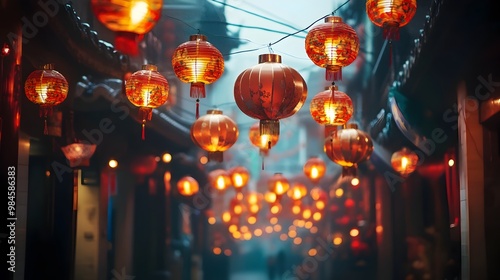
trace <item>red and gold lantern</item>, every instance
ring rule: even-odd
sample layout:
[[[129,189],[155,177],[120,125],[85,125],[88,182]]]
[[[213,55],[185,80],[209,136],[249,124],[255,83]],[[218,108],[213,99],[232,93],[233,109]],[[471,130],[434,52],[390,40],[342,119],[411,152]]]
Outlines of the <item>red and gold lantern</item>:
[[[115,32],[115,45],[116,49],[125,54],[134,56],[139,53],[139,49],[138,44],[143,38],[145,34],[152,30],[152,29],[160,18],[163,5],[163,0],[91,0],[91,8],[97,19],[105,26],[109,29]]]
[[[135,72],[127,79],[125,81],[125,92],[128,99],[131,103],[139,108],[139,117],[142,123],[142,139],[145,138],[145,123],[152,118],[152,109],[161,106],[167,101],[169,92],[169,84],[165,77],[160,74],[157,70],[157,66],[148,64],[142,66],[142,69]]]
[[[310,157],[306,162],[303,167],[303,171],[306,176],[314,183],[316,184],[325,174],[326,170],[326,164],[321,158],[317,157]]]
[[[187,197],[195,195],[199,190],[199,185],[197,181],[197,180],[190,176],[183,176],[177,183],[177,188],[179,193],[183,196],[187,196]]]
[[[63,75],[54,69],[53,64],[47,64],[42,67],[42,69],[33,71],[27,78],[25,82],[25,94],[29,101],[40,106],[40,116],[44,118],[45,121],[44,134],[48,134],[47,119],[52,113],[53,107],[62,103],[67,97],[69,87],[67,81]]]
[[[310,112],[313,119],[319,124],[325,126],[325,137],[328,137],[331,132],[338,126],[341,126],[347,123],[353,115],[353,104],[351,98],[346,93],[339,91],[337,86],[333,85],[328,87],[323,91],[314,96],[311,100],[310,105]]]
[[[265,134],[261,135],[260,132],[260,126],[259,122],[256,122],[250,127],[249,132],[249,138],[252,144],[259,149],[260,154],[266,156],[268,155],[269,151],[272,147],[276,145],[279,139],[279,135],[271,135]]]
[[[305,185],[301,183],[294,183],[292,187],[287,191],[287,196],[294,201],[299,201],[304,197],[307,195],[307,189]]]
[[[238,193],[241,193],[242,189],[248,182],[250,178],[250,173],[247,168],[246,168],[242,166],[238,166],[231,168],[228,172],[233,186]]]
[[[308,56],[313,63],[318,66],[326,69],[326,80],[333,81],[342,79],[342,68],[351,64],[357,57],[359,50],[359,39],[355,30],[350,26],[343,22],[341,17],[337,16],[328,16],[323,23],[316,26],[311,29],[306,36],[305,41],[305,49]]]
[[[221,110],[213,109],[215,110],[208,110],[206,115],[200,117],[191,125],[191,138],[196,145],[208,152],[208,157],[209,161],[223,162],[223,152],[232,147],[237,140],[239,132],[237,125],[231,118],[223,114]]]
[[[358,129],[357,124],[347,124],[346,128],[335,131],[333,131],[331,135],[325,139],[324,146],[324,150],[329,159],[341,166],[343,170],[342,173],[343,176],[350,175],[356,175],[356,171],[358,163],[368,160],[373,151],[373,144],[371,139],[368,134]]]
[[[416,13],[417,5],[417,0],[366,0],[366,11],[369,18],[375,25],[383,28],[383,35],[385,39],[395,40],[399,39],[399,29],[409,23]]]
[[[278,136],[280,131],[279,120],[293,115],[302,107],[307,97],[307,87],[303,78],[296,70],[281,63],[281,56],[276,54],[263,54],[259,56],[259,64],[244,70],[237,78],[234,87],[234,96],[236,104],[243,113],[252,118],[260,120],[259,125],[260,135],[267,135],[268,139],[268,147],[271,146],[273,137]]]
[[[414,152],[405,147],[400,150],[393,153],[391,157],[391,165],[393,169],[405,177],[409,175],[414,172],[417,166],[419,160],[418,155]]]
[[[178,46],[174,52],[172,58],[172,66],[175,74],[182,82],[191,83],[190,92],[190,98],[196,98],[196,119],[199,115],[199,99],[206,97],[205,85],[213,83],[221,77],[224,71],[224,60],[222,55],[219,50],[207,41],[207,36],[200,34],[190,36],[188,41]]]
[[[287,193],[290,187],[290,184],[287,178],[281,173],[276,173],[271,177],[269,178],[268,183],[268,190],[275,193],[279,201],[279,198],[281,198],[283,194]]]
[[[223,191],[227,189],[231,184],[231,179],[227,171],[222,169],[217,169],[210,172],[209,172],[208,176],[208,180],[211,186],[215,189],[219,191]]]

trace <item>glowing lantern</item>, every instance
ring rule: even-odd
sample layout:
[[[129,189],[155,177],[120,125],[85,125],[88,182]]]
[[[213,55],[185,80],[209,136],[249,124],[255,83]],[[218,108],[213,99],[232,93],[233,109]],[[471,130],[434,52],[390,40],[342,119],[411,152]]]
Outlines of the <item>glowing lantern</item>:
[[[343,167],[342,176],[351,175],[356,175],[357,164],[369,159],[373,151],[373,144],[371,139],[368,134],[358,129],[357,124],[347,124],[346,128],[335,131],[333,131],[331,135],[325,139],[324,146],[324,150],[329,159]]]
[[[277,196],[279,198],[289,190],[290,186],[288,179],[281,173],[275,173],[270,179],[269,177],[268,186],[269,191],[274,192]]]
[[[244,210],[244,205],[243,205],[241,200],[240,200],[236,197],[235,197],[231,199],[230,204],[230,212],[235,215],[238,216],[242,214]]]
[[[30,102],[40,105],[40,117],[43,117],[45,122],[44,134],[48,134],[47,121],[47,117],[51,115],[53,107],[60,104],[66,99],[68,92],[68,83],[64,76],[54,69],[53,64],[47,64],[42,67],[42,69],[33,71],[27,78],[25,85],[25,94]]]
[[[143,38],[144,34],[148,33],[155,26],[156,22],[160,19],[163,6],[163,0],[91,0],[91,5],[93,12],[98,20],[109,29],[115,32],[115,45],[116,49],[128,55],[137,55],[139,51],[138,44]]]
[[[366,0],[366,11],[370,20],[376,25],[383,28],[383,35],[385,39],[395,40],[399,39],[399,29],[408,24],[416,13],[417,5],[417,0]]]
[[[336,129],[336,126],[341,126],[347,123],[353,115],[353,106],[351,98],[346,93],[339,91],[337,86],[333,85],[328,87],[323,91],[314,96],[311,100],[310,105],[310,112],[313,119],[318,123],[325,126],[325,137],[328,137],[332,130]]]
[[[302,199],[303,197],[307,195],[307,190],[306,186],[300,183],[295,183],[288,191],[287,193],[288,197],[294,201],[298,201]]]
[[[252,118],[259,119],[260,135],[268,135],[268,147],[270,149],[273,137],[278,136],[280,131],[279,120],[293,115],[302,107],[307,97],[307,87],[303,78],[296,70],[281,63],[281,56],[276,54],[263,54],[259,56],[259,64],[249,68],[240,73],[235,82],[234,89],[234,96],[236,104],[243,113]]]
[[[231,185],[231,179],[226,171],[222,169],[218,169],[211,171],[208,175],[208,179],[211,186],[215,189],[219,191],[223,191],[227,189],[227,187]]]
[[[316,187],[312,189],[311,188],[310,194],[311,198],[315,201],[326,201],[328,196],[326,192],[322,189],[320,187]]]
[[[354,29],[343,22],[341,17],[335,16],[328,16],[323,23],[312,28],[308,33],[305,39],[305,49],[308,56],[313,63],[318,66],[326,69],[326,80],[342,80],[342,68],[351,64],[357,57],[359,49],[359,39]]]
[[[142,66],[142,69],[133,73],[129,78],[125,80],[125,92],[128,99],[131,103],[139,108],[139,117],[142,122],[142,139],[145,139],[145,122],[152,119],[152,109],[161,106],[167,101],[169,92],[169,85],[167,80],[157,70],[157,66],[147,64]]]
[[[413,172],[414,172],[417,166],[419,159],[416,153],[404,147],[400,150],[393,153],[391,157],[391,164],[394,170],[398,172],[403,176],[407,176]]]
[[[277,202],[277,195],[273,192],[269,191],[268,190],[265,194],[264,198],[267,203],[272,204],[276,202]]]
[[[209,161],[223,162],[223,152],[232,147],[237,140],[239,132],[236,124],[230,117],[223,115],[221,110],[208,110],[206,115],[198,118],[191,126],[191,138],[196,145],[208,152],[208,157]]]
[[[196,98],[196,119],[199,115],[199,99],[206,97],[205,85],[213,83],[221,77],[224,71],[224,60],[222,55],[219,50],[207,41],[207,37],[205,35],[198,34],[190,36],[188,41],[178,46],[174,52],[172,58],[172,66],[176,76],[183,82],[187,83],[191,83],[190,90],[190,98]]]
[[[321,158],[317,157],[310,157],[306,162],[303,167],[303,171],[306,176],[314,183],[316,184],[324,175],[326,171],[326,165],[324,161]]]
[[[197,181],[193,177],[189,176],[183,176],[177,183],[178,193],[184,196],[192,196],[198,192],[199,190],[199,185]]]
[[[237,192],[241,192],[242,188],[247,184],[250,178],[250,174],[248,170],[245,167],[241,166],[237,166],[232,168],[228,171],[233,186]]]

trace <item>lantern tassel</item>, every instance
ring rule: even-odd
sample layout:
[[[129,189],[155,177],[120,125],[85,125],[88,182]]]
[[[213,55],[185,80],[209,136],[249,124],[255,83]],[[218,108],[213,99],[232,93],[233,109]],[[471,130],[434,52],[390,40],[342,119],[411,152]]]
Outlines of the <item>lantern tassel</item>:
[[[199,117],[199,99],[196,99],[196,119],[200,118]]]
[[[264,155],[261,155],[261,170],[264,170],[265,169],[264,162]]]
[[[141,139],[144,140],[145,140],[145,122],[142,123],[142,124]]]
[[[393,49],[392,51],[392,40],[389,40],[388,45],[389,43],[389,68],[392,67]]]

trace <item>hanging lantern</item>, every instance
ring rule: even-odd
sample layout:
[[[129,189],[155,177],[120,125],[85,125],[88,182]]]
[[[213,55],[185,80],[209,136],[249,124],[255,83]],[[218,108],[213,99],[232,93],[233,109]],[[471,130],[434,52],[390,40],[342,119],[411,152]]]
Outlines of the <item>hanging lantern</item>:
[[[299,201],[304,197],[307,195],[307,189],[305,185],[300,183],[294,183],[294,184],[287,192],[287,196],[294,201]]]
[[[226,170],[221,169],[217,169],[210,172],[209,171],[208,178],[209,182],[211,186],[215,189],[219,191],[223,191],[227,189],[231,184],[231,179],[228,174]]]
[[[289,190],[290,186],[290,184],[287,178],[281,173],[275,173],[268,181],[268,187],[269,191],[274,192],[278,198],[278,199]]]
[[[375,25],[383,28],[383,35],[385,39],[394,40],[399,39],[399,29],[409,23],[416,13],[417,5],[417,0],[366,0],[366,11],[369,18]]]
[[[175,75],[183,82],[187,83],[191,83],[190,92],[190,98],[196,98],[196,119],[199,115],[199,99],[206,97],[205,85],[213,83],[221,77],[224,71],[224,60],[222,55],[219,50],[207,41],[207,37],[205,35],[198,34],[190,36],[188,41],[178,46],[174,52],[172,59],[172,64]]]
[[[391,165],[395,171],[399,172],[403,176],[407,176],[413,172],[414,172],[417,166],[419,159],[416,153],[412,151],[405,147],[400,150],[393,153],[391,157]]]
[[[316,26],[311,29],[306,36],[305,41],[305,49],[308,56],[313,63],[319,67],[326,68],[326,80],[333,81],[342,80],[342,68],[351,64],[357,57],[359,49],[359,39],[354,29],[343,22],[341,17],[335,16],[328,16],[323,23]]]
[[[316,185],[319,181],[324,175],[326,171],[326,165],[324,161],[321,158],[317,157],[310,157],[306,162],[303,167],[303,171],[306,176]]]
[[[145,34],[152,30],[158,20],[160,19],[163,6],[163,0],[91,0],[91,7],[94,14],[99,21],[109,29],[115,32],[115,48],[125,54],[134,56],[139,53],[139,49],[138,44],[143,38]]]
[[[237,78],[234,87],[234,96],[236,104],[243,113],[252,118],[259,119],[260,135],[268,135],[268,148],[272,147],[272,138],[278,136],[280,131],[279,120],[293,115],[302,107],[307,97],[307,87],[305,82],[301,75],[294,69],[285,65],[281,64],[281,56],[276,54],[263,54],[259,56],[259,64],[244,70]]]
[[[241,166],[237,166],[232,168],[228,171],[233,186],[238,193],[241,193],[242,189],[248,182],[250,178],[250,174],[248,170],[245,167]]]
[[[328,137],[331,132],[336,129],[337,126],[341,126],[347,123],[353,115],[353,104],[351,98],[346,93],[339,91],[337,85],[333,85],[328,87],[323,91],[314,96],[311,100],[310,105],[310,112],[313,119],[319,124],[325,126],[325,137]]]
[[[61,149],[65,156],[68,161],[69,161],[70,167],[80,167],[89,166],[90,162],[90,159],[94,153],[96,149],[96,145],[94,144],[84,143],[77,141],[61,148]]]
[[[139,70],[133,73],[129,78],[125,80],[125,92],[128,99],[131,103],[139,108],[139,117],[142,123],[142,139],[145,140],[145,122],[152,119],[152,109],[161,106],[167,101],[169,92],[169,85],[167,80],[157,70],[157,66],[148,64],[142,66],[142,70]]]
[[[342,176],[351,175],[356,176],[357,164],[361,162],[369,159],[373,151],[373,144],[371,139],[368,134],[358,129],[357,124],[347,124],[346,128],[335,131],[328,137],[325,139],[324,146],[324,150],[329,159],[343,167]]]
[[[223,115],[221,110],[208,110],[207,114],[197,119],[191,126],[191,138],[196,145],[208,152],[208,157],[209,161],[223,162],[223,152],[232,147],[237,140],[239,132],[236,124],[232,119],[225,115]]]
[[[58,105],[66,99],[68,92],[68,83],[64,76],[54,69],[53,64],[47,64],[42,67],[42,69],[33,71],[27,78],[25,85],[25,94],[30,102],[40,105],[40,117],[44,117],[44,134],[48,135],[47,119],[52,113],[53,107]]]
[[[193,177],[189,176],[184,176],[178,181],[177,186],[179,194],[183,195],[184,196],[192,196],[199,192],[199,185],[197,181]]]

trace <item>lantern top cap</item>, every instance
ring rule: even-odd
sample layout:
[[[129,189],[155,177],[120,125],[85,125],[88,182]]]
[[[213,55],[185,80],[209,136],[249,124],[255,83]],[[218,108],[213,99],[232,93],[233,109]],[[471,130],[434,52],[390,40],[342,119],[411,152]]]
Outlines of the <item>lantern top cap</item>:
[[[43,70],[54,70],[54,64],[50,63],[46,63],[48,64],[44,64],[42,67]]]
[[[281,63],[281,56],[277,54],[263,54],[259,55],[259,63],[271,62],[280,63]]]
[[[207,110],[207,114],[222,114],[223,112],[222,110],[218,109],[209,109],[211,110]]]
[[[157,66],[155,65],[149,64],[146,64],[142,65],[142,70],[158,71],[157,70]]]
[[[338,90],[338,86],[336,85],[329,85],[331,86],[327,86],[326,85],[325,90],[332,90],[336,91]]]
[[[202,34],[192,34],[194,35],[190,35],[189,40],[190,41],[196,41],[198,40],[203,41],[207,41],[207,36],[206,36]]]
[[[330,15],[325,18],[325,23],[339,23],[343,22],[342,18],[339,16]]]
[[[348,129],[358,129],[358,125],[354,123],[349,123],[345,125],[345,128]]]

